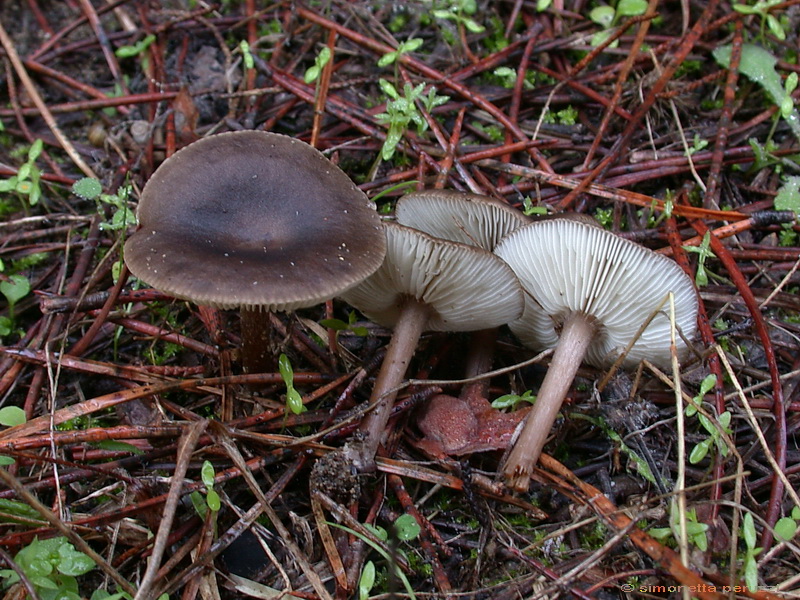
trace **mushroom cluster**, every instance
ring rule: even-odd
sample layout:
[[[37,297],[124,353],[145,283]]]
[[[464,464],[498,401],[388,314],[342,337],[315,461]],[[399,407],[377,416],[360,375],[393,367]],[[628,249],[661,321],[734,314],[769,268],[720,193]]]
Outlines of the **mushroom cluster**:
[[[499,201],[475,195],[435,190],[407,195],[398,201],[396,215],[398,223],[459,244],[467,244],[475,250],[492,251],[510,267],[526,295],[523,315],[507,322],[523,344],[537,350],[555,348],[553,359],[534,405],[502,469],[508,484],[518,490],[527,489],[530,475],[580,363],[585,362],[602,368],[618,361],[629,367],[645,359],[662,366],[670,361],[673,322],[668,316],[667,300],[671,293],[675,309],[676,351],[682,357],[695,330],[698,305],[693,283],[675,262],[602,229],[590,217],[563,215],[532,221]],[[379,310],[369,305],[399,272],[400,267],[387,265],[388,261],[377,273],[342,296],[369,317],[385,324],[394,324],[400,310],[394,305]],[[394,375],[388,385],[380,375],[372,399],[380,407],[365,420],[368,439],[376,440],[382,434],[397,387],[408,360],[393,368]],[[486,399],[469,396],[458,398],[442,395],[433,398],[428,410],[438,411],[437,420],[454,426],[463,424],[446,405],[485,413]],[[454,454],[496,447],[484,438],[470,442],[468,427],[458,440],[447,440],[444,450]],[[427,305],[418,306],[413,292],[400,291],[403,305],[415,305],[408,311],[419,311],[416,328],[402,339],[416,341],[431,310]],[[486,356],[478,360],[471,354],[472,369],[488,370]],[[505,288],[496,287],[493,296],[495,303],[505,300]],[[498,420],[485,415],[487,422],[506,428],[512,420]],[[430,281],[419,279],[420,285],[428,286]],[[462,275],[462,287],[469,288]],[[415,252],[405,249],[407,257]],[[401,231],[395,225],[389,231]]]
[[[382,264],[386,242],[380,220],[372,204],[347,175],[311,146],[288,136],[261,131],[240,131],[210,136],[188,145],[163,162],[144,186],[138,208],[139,229],[125,242],[124,259],[131,272],[157,289],[198,304],[222,308],[240,308],[243,318],[243,361],[247,372],[263,372],[268,352],[264,330],[269,322],[263,311],[289,311],[326,301],[367,277]]]

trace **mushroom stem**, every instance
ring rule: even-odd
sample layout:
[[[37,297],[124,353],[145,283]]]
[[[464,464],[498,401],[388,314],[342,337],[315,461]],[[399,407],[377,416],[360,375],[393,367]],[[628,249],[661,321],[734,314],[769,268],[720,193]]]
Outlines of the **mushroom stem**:
[[[425,303],[413,298],[408,298],[401,311],[379,373],[376,379],[370,399],[370,404],[375,404],[374,408],[362,421],[359,430],[365,437],[356,466],[362,472],[374,470],[374,459],[379,445],[384,441],[386,428],[396,396],[418,342],[430,315],[430,309]]]
[[[524,427],[516,441],[502,469],[508,485],[517,491],[527,491],[533,468],[537,462],[562,403],[598,327],[592,318],[581,312],[574,312],[566,319],[548,371],[541,386],[535,403],[525,422]]]
[[[271,327],[269,311],[242,307],[240,311],[242,345],[241,352],[242,367],[245,373],[258,373],[273,372],[277,369],[273,350],[271,346]]]
[[[465,377],[470,378],[482,375],[490,370],[492,366],[493,352],[497,336],[497,328],[492,328],[472,332],[470,340],[470,349],[466,360]],[[483,378],[477,381],[471,382],[463,387],[459,397],[468,403],[475,414],[479,413],[492,408],[488,400],[489,379]]]

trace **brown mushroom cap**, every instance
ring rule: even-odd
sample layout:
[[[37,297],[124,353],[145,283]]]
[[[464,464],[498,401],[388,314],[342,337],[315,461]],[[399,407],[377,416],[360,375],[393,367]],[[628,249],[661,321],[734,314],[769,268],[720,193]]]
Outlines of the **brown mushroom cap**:
[[[450,190],[425,190],[408,194],[398,200],[395,213],[398,223],[417,229],[435,237],[479,247],[492,251],[502,238],[515,229],[532,221],[503,202],[487,196]]]
[[[418,230],[388,222],[385,226],[387,241],[387,253],[383,266],[362,282],[341,295],[343,299],[377,323],[392,328],[399,318],[406,298],[413,298],[428,306],[431,312],[423,329],[439,331],[471,331],[500,326],[518,317],[522,312],[524,302],[521,288],[511,269],[500,259],[484,249],[432,237]]]
[[[361,281],[380,266],[385,252],[385,237],[378,215],[367,198],[340,169],[306,143],[280,134],[258,131],[243,131],[214,135],[189,145],[164,162],[145,185],[137,212],[141,226],[125,244],[125,261],[134,275],[166,293],[201,304],[225,308],[242,307],[290,310],[323,302]]]

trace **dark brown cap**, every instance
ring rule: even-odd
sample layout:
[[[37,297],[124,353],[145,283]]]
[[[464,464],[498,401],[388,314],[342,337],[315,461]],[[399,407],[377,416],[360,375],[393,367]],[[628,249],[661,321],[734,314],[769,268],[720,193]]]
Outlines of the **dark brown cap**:
[[[242,307],[290,310],[319,303],[358,283],[381,265],[385,251],[385,235],[373,205],[345,174],[311,146],[287,136],[261,131],[243,131],[214,135],[189,145],[164,162],[145,185],[137,212],[141,227],[125,244],[125,261],[133,274],[161,291],[201,304],[225,308]]]

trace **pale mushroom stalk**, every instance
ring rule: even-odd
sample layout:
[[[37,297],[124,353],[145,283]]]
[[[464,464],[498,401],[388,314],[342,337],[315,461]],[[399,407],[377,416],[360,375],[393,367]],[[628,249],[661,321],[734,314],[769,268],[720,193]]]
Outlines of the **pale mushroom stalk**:
[[[597,330],[596,320],[585,314],[580,312],[572,312],[565,321],[549,368],[540,389],[535,403],[503,467],[503,472],[510,487],[524,492],[528,487],[530,474],[538,460],[550,431],[577,371]]]
[[[384,443],[386,426],[389,420],[394,402],[418,342],[430,315],[430,309],[427,304],[414,298],[407,298],[397,322],[383,362],[372,391],[370,402],[374,407],[361,423],[360,430],[366,436],[362,454],[368,463],[374,457],[380,443]]]

